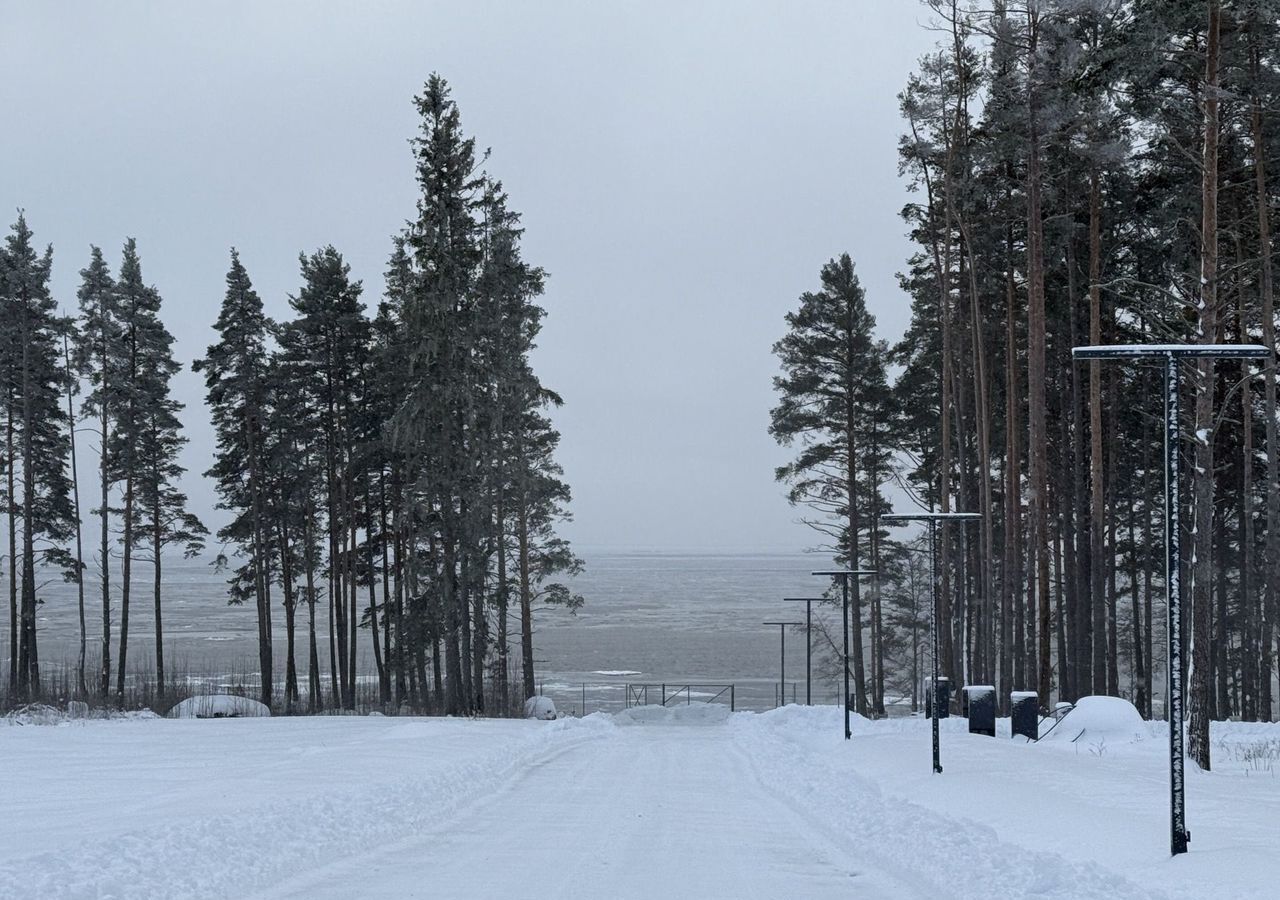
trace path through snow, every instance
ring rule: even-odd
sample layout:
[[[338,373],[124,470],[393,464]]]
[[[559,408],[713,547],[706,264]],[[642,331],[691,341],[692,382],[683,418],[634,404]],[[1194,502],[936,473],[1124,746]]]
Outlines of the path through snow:
[[[240,720],[78,722],[60,726],[0,728],[0,898],[326,898],[437,897],[466,898],[1029,897],[1052,898],[1268,897],[1280,870],[1270,849],[1280,794],[1274,774],[1259,768],[1195,776],[1191,780],[1192,854],[1171,861],[1160,846],[1163,793],[1157,734],[1148,746],[1068,751],[960,734],[961,722],[946,723],[943,777],[928,772],[927,723],[920,720],[857,721],[854,741],[840,741],[837,709],[792,707],[760,716],[697,706],[552,722],[324,718]],[[1275,726],[1253,726],[1263,742],[1276,740]]]

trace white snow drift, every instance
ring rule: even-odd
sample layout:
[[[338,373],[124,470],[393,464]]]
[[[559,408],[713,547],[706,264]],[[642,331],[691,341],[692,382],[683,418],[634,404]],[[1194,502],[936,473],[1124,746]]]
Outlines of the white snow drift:
[[[969,735],[961,718],[943,721],[943,775],[932,774],[926,719],[855,720],[854,740],[844,742],[838,709],[792,706],[765,715],[729,714],[720,706],[691,705],[551,722],[339,717],[199,720],[76,720],[48,726],[0,728],[0,898],[273,898],[426,897],[618,898],[666,897],[1213,898],[1273,897],[1280,872],[1274,841],[1280,814],[1280,725],[1223,725],[1214,729],[1215,772],[1187,771],[1191,853],[1172,860],[1167,853],[1167,747],[1158,725],[1142,723],[1150,739],[1120,742],[1131,722],[1101,740],[1101,724],[1126,719],[1116,710],[1078,710],[1089,723],[1080,739],[1031,744],[1008,740],[1008,721],[1000,720],[996,738]]]

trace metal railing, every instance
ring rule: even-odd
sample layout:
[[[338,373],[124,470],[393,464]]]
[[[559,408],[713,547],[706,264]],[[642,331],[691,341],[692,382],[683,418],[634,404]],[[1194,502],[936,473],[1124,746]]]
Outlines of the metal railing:
[[[650,688],[655,689],[660,705],[664,707],[679,702],[682,695],[687,706],[693,703],[695,688],[698,693],[697,701],[706,703],[723,702],[723,698],[727,692],[731,711],[736,709],[736,689],[734,684],[688,684],[672,685],[665,683],[652,684],[646,683],[627,683],[624,708],[651,705]]]

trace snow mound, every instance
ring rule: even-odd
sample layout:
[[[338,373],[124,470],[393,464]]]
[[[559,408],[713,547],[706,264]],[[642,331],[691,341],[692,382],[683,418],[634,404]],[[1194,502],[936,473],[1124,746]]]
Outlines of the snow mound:
[[[694,725],[705,726],[722,724],[733,714],[727,705],[715,703],[699,703],[674,705],[665,707],[657,704],[632,707],[614,714],[613,717],[616,724],[621,726],[666,725]]]
[[[266,717],[271,715],[270,708],[258,701],[236,695],[199,695],[191,697],[178,703],[167,713],[167,717],[180,719],[195,718]]]
[[[558,717],[555,705],[551,698],[539,695],[528,698],[524,706],[524,714],[526,718],[545,720],[554,720]]]
[[[1144,740],[1150,736],[1150,729],[1133,704],[1122,698],[1103,696],[1089,696],[1080,699],[1071,710],[1064,715],[1057,725],[1042,738],[1042,742],[1074,742],[1083,740],[1091,744],[1100,741],[1117,744],[1134,743]]]
[[[38,703],[31,703],[18,708],[4,716],[4,720],[7,724],[20,726],[31,725],[51,725],[60,724],[69,717],[61,711],[49,705]]]

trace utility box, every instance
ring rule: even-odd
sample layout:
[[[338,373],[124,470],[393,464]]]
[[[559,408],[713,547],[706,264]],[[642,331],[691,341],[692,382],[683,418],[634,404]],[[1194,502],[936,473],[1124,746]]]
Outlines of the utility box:
[[[979,734],[995,737],[996,701],[996,691],[994,685],[966,685],[963,689],[966,699],[969,730],[970,734]]]
[[[932,699],[935,705],[937,719],[944,719],[949,717],[951,689],[949,677],[939,677],[936,682],[932,694]]]
[[[1037,692],[1015,691],[1010,693],[1011,715],[1011,737],[1022,736],[1031,741],[1038,741],[1038,724],[1039,720],[1038,697]]]

